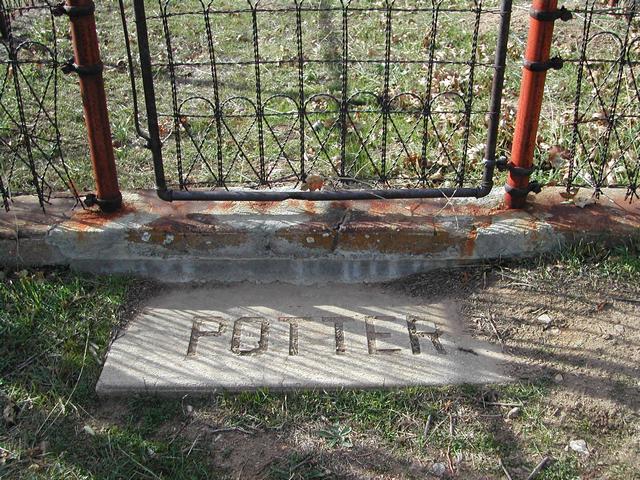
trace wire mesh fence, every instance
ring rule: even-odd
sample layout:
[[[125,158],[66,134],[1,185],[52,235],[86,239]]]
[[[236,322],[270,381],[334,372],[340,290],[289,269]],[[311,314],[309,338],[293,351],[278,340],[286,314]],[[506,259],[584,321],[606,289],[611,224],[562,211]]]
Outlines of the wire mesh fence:
[[[575,18],[570,22],[557,25],[554,43],[554,49],[566,63],[562,69],[549,75],[557,76],[545,101],[541,130],[544,140],[540,143],[541,154],[538,162],[547,183],[566,185],[568,193],[579,187],[591,188],[597,196],[606,187],[627,188],[627,199],[637,199],[640,174],[640,3],[635,0],[606,1],[582,0],[570,5]]]
[[[497,138],[487,139],[492,116],[491,89],[496,70],[495,57],[504,10],[499,0],[314,0],[208,1],[146,0],[145,22],[148,28],[150,63],[159,115],[157,125],[166,180],[171,188],[187,191],[267,190],[462,189],[479,185],[487,171],[486,158],[509,154],[530,1],[515,1],[504,92],[507,103]],[[614,8],[606,0],[574,0],[565,5],[575,14],[571,22],[557,22],[553,50],[566,61],[562,70],[549,72],[539,135],[535,177],[544,184],[591,188],[596,193],[605,187],[626,187],[630,199],[637,198],[640,170],[638,57],[640,53],[638,1],[620,0]],[[13,194],[36,193],[44,205],[53,191],[89,191],[93,184],[76,78],[62,75],[60,69],[72,55],[67,21],[51,14],[55,5],[41,0],[0,0],[0,192],[6,209]],[[155,184],[152,157],[134,131],[147,135],[146,112],[134,112],[134,99],[143,96],[133,0],[121,1],[130,32],[123,33],[117,2],[99,2],[96,10],[119,175],[123,188],[149,188]],[[127,46],[131,51],[138,96],[127,78]],[[489,143],[494,143],[495,155],[486,155]]]
[[[79,130],[79,124],[62,124],[59,117],[60,103],[64,99],[71,101],[78,98],[63,95],[66,90],[61,85],[60,67],[65,63],[60,58],[66,58],[59,48],[59,30],[50,5],[45,2],[0,0],[0,19],[2,39],[0,46],[0,190],[5,210],[9,209],[11,196],[25,193],[36,194],[43,208],[54,191],[67,190],[79,197],[65,158],[65,144],[62,131]]]
[[[146,100],[157,103],[162,146],[168,180],[181,189],[208,187],[226,189],[240,186],[252,189],[297,189],[460,188],[479,184],[485,171],[488,123],[492,122],[491,87],[496,67],[494,59],[503,17],[509,13],[511,2],[483,1],[358,1],[316,0],[243,2],[161,1],[149,7],[143,21],[152,39],[149,52],[156,96]]]

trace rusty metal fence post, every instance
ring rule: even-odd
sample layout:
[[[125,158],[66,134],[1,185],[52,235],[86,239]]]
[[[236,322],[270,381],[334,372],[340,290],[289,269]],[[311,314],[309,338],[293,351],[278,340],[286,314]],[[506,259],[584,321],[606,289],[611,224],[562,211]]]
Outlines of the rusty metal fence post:
[[[55,7],[54,14],[69,16],[71,27],[71,34],[75,57],[62,69],[66,73],[77,73],[79,80],[90,152],[96,186],[96,193],[88,195],[85,202],[89,206],[98,205],[102,211],[111,212],[121,208],[122,197],[119,189],[107,107],[103,75],[103,65],[101,60],[94,13],[95,7],[93,0],[66,0],[66,4]]]
[[[572,18],[571,13],[564,8],[557,9],[558,0],[533,0],[530,15],[530,24],[524,61],[523,72],[511,157],[511,161],[507,166],[509,172],[506,187],[505,201],[508,208],[524,208],[529,192],[540,192],[540,185],[529,181],[533,168],[533,159],[537,136],[547,70],[562,68],[563,62],[559,57],[550,58],[550,53],[555,21],[560,20],[566,21]]]

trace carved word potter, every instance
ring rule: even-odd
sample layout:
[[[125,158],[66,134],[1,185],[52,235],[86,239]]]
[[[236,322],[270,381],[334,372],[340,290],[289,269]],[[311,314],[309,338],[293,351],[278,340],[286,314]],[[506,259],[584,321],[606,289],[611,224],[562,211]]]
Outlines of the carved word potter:
[[[263,317],[241,317],[234,321],[231,330],[230,350],[234,354],[240,356],[250,356],[263,354],[268,351],[269,345],[270,320]],[[427,339],[438,355],[447,353],[440,341],[440,333],[434,323],[409,314],[406,319],[406,325],[408,336],[408,343],[414,356],[422,353],[420,339]],[[196,357],[198,346],[202,338],[223,336],[229,329],[231,322],[221,317],[216,316],[208,317],[194,317],[186,357]],[[377,316],[365,318],[364,327],[367,342],[366,346],[370,355],[378,354],[389,355],[401,353],[401,348],[379,348],[377,340],[388,338],[393,334],[383,329],[382,323],[397,321],[395,317]],[[348,347],[345,341],[345,324],[353,322],[354,318],[344,317],[322,317],[319,322],[333,326],[335,338],[335,355],[343,355],[347,353]],[[300,332],[305,322],[318,321],[310,317],[280,317],[278,321],[289,323],[289,356],[299,356],[299,342]],[[250,348],[243,344],[242,334],[244,326],[250,326],[259,327],[260,332],[257,346]],[[425,322],[429,328],[425,330]],[[358,348],[353,345],[349,348]]]

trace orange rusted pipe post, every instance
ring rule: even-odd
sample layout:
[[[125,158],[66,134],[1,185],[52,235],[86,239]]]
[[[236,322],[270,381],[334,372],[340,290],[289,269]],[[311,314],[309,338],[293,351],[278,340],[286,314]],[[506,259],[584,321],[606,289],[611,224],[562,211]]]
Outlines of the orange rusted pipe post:
[[[533,0],[532,5],[530,22],[516,122],[507,183],[505,200],[508,208],[524,208],[529,191],[539,191],[539,185],[529,182],[537,136],[545,85],[547,70],[561,68],[563,62],[558,58],[550,59],[550,53],[555,19],[569,20],[572,16],[565,8],[558,10],[558,0]]]
[[[102,73],[103,67],[101,60],[94,13],[94,4],[92,0],[66,0],[66,4],[58,7],[57,14],[69,16],[71,27],[71,33],[74,51],[74,61],[69,63],[63,70],[67,73],[78,73],[90,152],[96,186],[96,194],[87,196],[87,205],[97,204],[105,213],[118,210],[123,202],[119,188],[106,100],[104,81]]]

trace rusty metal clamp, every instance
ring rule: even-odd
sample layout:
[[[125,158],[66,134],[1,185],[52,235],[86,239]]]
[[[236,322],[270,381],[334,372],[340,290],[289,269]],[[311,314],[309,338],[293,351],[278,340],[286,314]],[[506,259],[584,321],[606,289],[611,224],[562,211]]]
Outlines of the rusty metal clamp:
[[[559,70],[563,68],[564,64],[564,60],[559,56],[555,56],[546,61],[531,61],[525,58],[523,64],[524,68],[533,72],[545,72],[551,69],[555,70]]]
[[[102,73],[104,69],[104,65],[101,63],[89,65],[78,65],[73,58],[62,65],[61,70],[65,74],[75,73],[79,75],[84,76],[98,75]]]
[[[509,183],[505,184],[505,189],[506,193],[507,193],[513,197],[522,198],[527,197],[528,194],[532,192],[537,194],[542,191],[542,186],[539,182],[535,181],[531,181],[527,188],[520,188],[514,187],[508,184]]]
[[[573,19],[573,13],[564,6],[554,11],[544,11],[533,8],[531,8],[530,12],[530,16],[535,19],[539,21],[550,22],[554,22],[560,20],[565,22]]]
[[[92,2],[91,4],[84,6],[70,6],[63,3],[56,5],[51,8],[51,13],[55,16],[61,16],[65,15],[74,18],[81,17],[95,14],[95,4]]]

